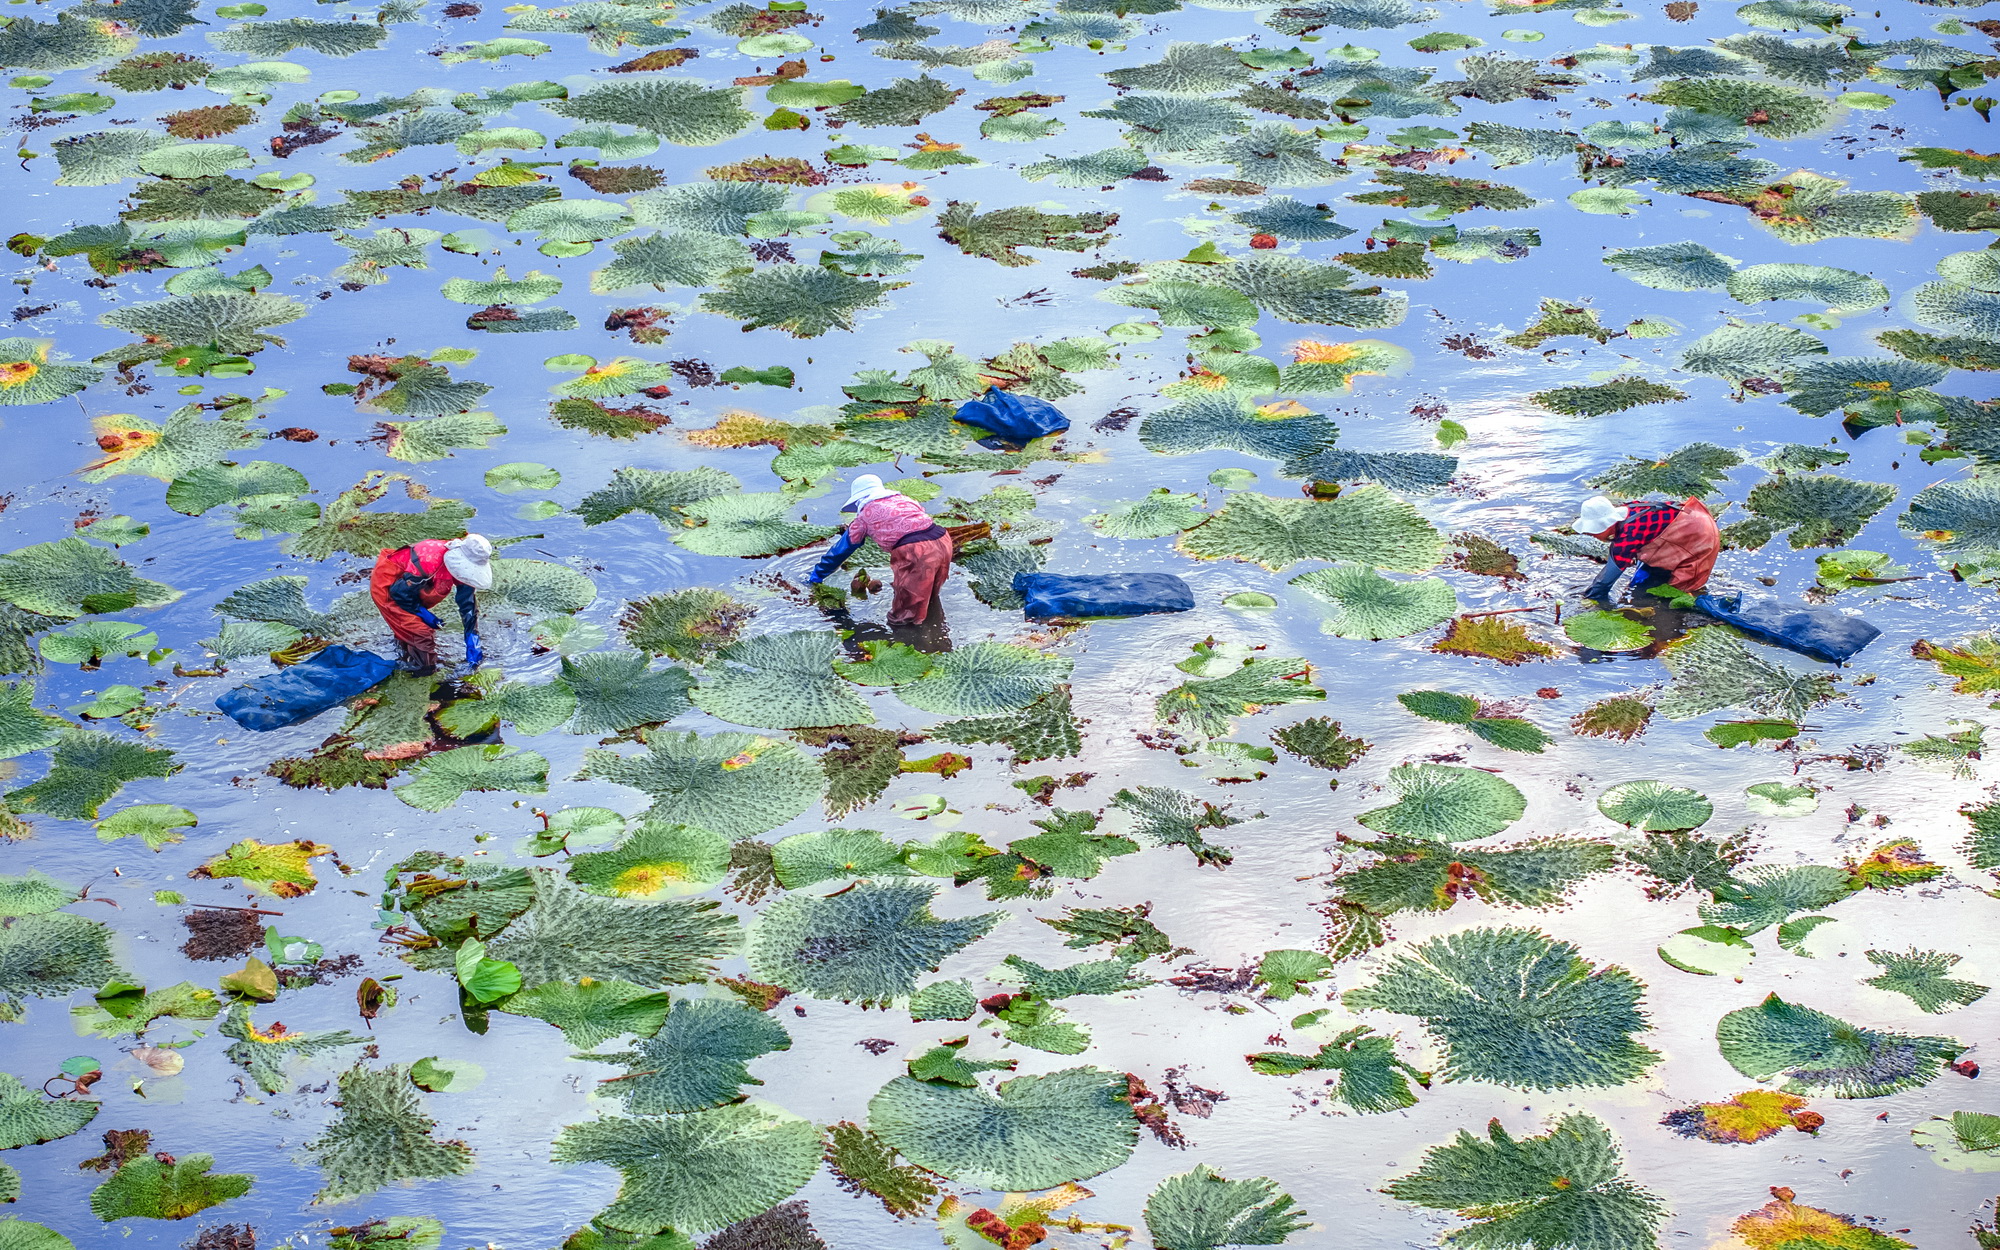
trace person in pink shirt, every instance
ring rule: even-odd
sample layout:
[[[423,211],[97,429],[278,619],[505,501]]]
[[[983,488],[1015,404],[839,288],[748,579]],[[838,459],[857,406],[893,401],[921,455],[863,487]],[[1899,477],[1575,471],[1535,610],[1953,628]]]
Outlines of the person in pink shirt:
[[[804,580],[815,586],[834,573],[859,546],[871,537],[889,553],[894,594],[888,622],[891,626],[922,625],[930,616],[949,573],[954,548],[949,534],[916,501],[885,486],[879,476],[867,473],[856,478],[842,512],[854,512],[856,516]]]

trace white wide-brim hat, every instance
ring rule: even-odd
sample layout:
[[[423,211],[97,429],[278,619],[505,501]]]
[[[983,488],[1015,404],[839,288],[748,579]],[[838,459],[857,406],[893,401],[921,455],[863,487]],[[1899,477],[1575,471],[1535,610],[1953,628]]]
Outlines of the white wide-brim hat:
[[[1629,508],[1614,503],[1606,497],[1598,496],[1585,501],[1576,520],[1571,527],[1575,532],[1582,534],[1597,534],[1624,521],[1629,514]]]
[[[840,510],[844,513],[856,511],[875,499],[894,493],[885,485],[879,476],[872,474],[864,474],[857,477],[851,485],[849,497]]]
[[[494,584],[493,549],[491,542],[484,536],[474,533],[448,543],[444,556],[444,565],[455,580],[479,590],[490,590]]]

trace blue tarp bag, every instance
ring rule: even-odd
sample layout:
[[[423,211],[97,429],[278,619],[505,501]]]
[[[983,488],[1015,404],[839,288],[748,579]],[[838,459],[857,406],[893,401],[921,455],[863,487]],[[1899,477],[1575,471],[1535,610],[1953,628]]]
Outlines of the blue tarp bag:
[[[1724,595],[1704,594],[1695,597],[1697,610],[1760,639],[1832,663],[1845,663],[1881,634],[1878,628],[1858,618],[1846,615],[1834,608],[1761,596],[1746,599],[1741,593]]]
[[[1194,608],[1194,598],[1186,582],[1176,574],[1160,573],[1077,575],[1025,572],[1014,575],[1013,590],[1024,598],[1024,614],[1030,618],[1069,617],[1111,617],[1188,611]]]
[[[374,687],[395,672],[395,663],[377,655],[336,645],[327,647],[301,663],[230,690],[216,700],[216,705],[244,729],[260,733],[298,724]]]
[[[995,435],[1010,442],[1023,445],[1034,439],[1065,431],[1070,427],[1070,420],[1051,403],[1031,396],[1019,396],[990,387],[984,396],[961,405],[955,414],[957,420],[990,431]]]

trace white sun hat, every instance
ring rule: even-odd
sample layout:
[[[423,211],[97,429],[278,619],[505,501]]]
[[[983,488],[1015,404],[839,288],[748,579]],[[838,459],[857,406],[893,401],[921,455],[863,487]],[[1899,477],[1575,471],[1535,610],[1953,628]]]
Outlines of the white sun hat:
[[[493,549],[491,542],[480,534],[472,533],[448,543],[444,556],[444,565],[455,580],[479,590],[490,590],[494,584]]]
[[[864,474],[857,477],[851,485],[850,495],[840,511],[844,513],[858,511],[859,508],[876,499],[895,493],[887,488],[879,476],[872,474]]]
[[[1579,534],[1597,534],[1624,521],[1629,514],[1629,508],[1614,503],[1606,497],[1598,496],[1586,500],[1582,506],[1578,518],[1570,527]]]

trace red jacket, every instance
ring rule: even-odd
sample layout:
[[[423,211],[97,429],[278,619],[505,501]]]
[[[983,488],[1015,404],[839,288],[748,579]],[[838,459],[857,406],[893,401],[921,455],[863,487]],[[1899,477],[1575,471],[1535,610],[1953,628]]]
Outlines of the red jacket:
[[[371,577],[371,598],[399,642],[420,646],[430,644],[436,631],[415,614],[418,607],[428,610],[450,595],[454,597],[464,627],[469,633],[477,628],[477,608],[473,588],[456,582],[443,558],[448,544],[443,540],[422,540],[413,546],[380,552]]]

